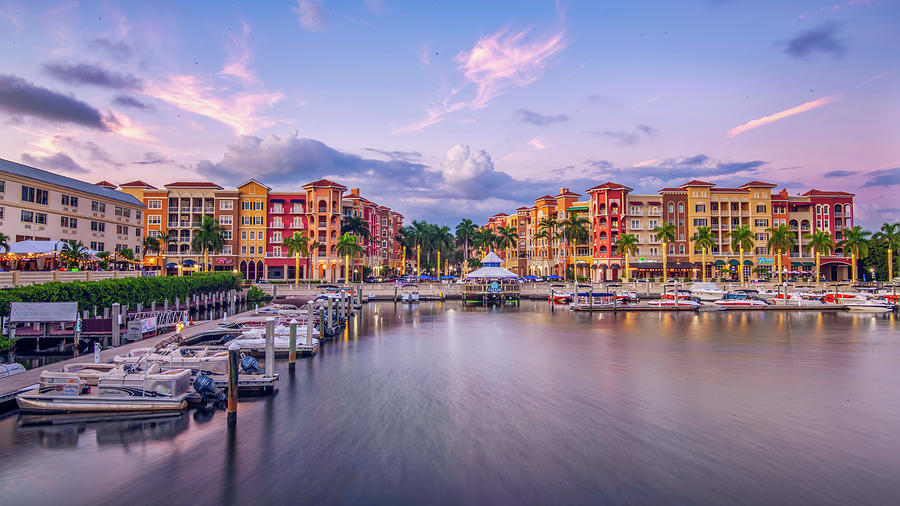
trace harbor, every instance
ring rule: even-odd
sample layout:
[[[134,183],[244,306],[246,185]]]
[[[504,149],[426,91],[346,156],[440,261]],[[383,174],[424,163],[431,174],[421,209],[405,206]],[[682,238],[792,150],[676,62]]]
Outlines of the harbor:
[[[614,502],[726,502],[737,495],[747,502],[842,503],[886,503],[899,493],[895,479],[900,442],[893,433],[900,406],[894,393],[900,349],[897,316],[842,312],[578,313],[553,307],[546,301],[522,301],[519,306],[465,306],[456,301],[404,304],[387,301],[365,304],[336,337],[291,372],[285,359],[275,361],[279,380],[274,395],[239,399],[236,426],[229,430],[224,411],[191,408],[183,414],[153,419],[64,418],[56,420],[12,413],[0,419],[0,492],[12,504],[109,502],[141,497],[143,502],[244,504],[248,502],[375,503],[595,502],[599,496]],[[64,471],[87,459],[104,478],[90,487],[78,486],[81,476]],[[26,488],[18,485],[24,474],[44,485]],[[294,488],[277,484],[303,481],[302,499]],[[862,418],[867,423],[865,434],[849,429]],[[195,325],[199,333],[214,322]],[[523,455],[541,451],[537,461]]]

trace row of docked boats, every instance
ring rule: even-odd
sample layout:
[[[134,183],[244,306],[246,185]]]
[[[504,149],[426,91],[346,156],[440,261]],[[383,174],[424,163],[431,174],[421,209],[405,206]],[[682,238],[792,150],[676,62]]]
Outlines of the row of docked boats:
[[[799,290],[789,291],[769,291],[754,289],[737,289],[725,290],[712,283],[695,283],[686,289],[669,288],[657,298],[640,299],[635,292],[619,289],[597,292],[589,285],[576,285],[576,291],[567,291],[564,285],[552,285],[547,299],[554,304],[569,304],[573,310],[644,309],[673,310],[695,310],[748,309],[772,306],[795,306],[805,309],[845,309],[856,312],[881,313],[896,310],[896,298],[893,293],[885,290],[861,289],[856,292],[848,292]]]
[[[336,336],[343,319],[340,311],[336,309],[330,315],[289,304],[268,306],[249,316],[234,318],[215,327],[186,337],[176,334],[150,347],[133,348],[105,363],[92,362],[68,364],[42,371],[38,387],[17,395],[17,403],[22,413],[161,413],[185,410],[190,404],[218,403],[224,400],[228,381],[228,351],[235,348],[239,351],[238,395],[273,392],[278,376],[273,367],[263,371],[256,357],[265,355],[267,340],[271,340],[276,357],[288,355],[291,348],[291,324],[296,322],[295,351],[298,357],[311,356],[318,352],[321,341]],[[266,332],[267,320],[273,324],[271,336]]]

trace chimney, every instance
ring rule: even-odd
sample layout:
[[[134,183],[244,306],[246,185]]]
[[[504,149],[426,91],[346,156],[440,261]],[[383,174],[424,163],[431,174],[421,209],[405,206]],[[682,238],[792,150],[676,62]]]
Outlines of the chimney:
[[[569,188],[561,188],[560,190],[560,194],[566,194],[569,190]]]
[[[351,188],[350,191],[350,195],[357,196],[359,196],[360,192],[359,193],[359,188]]]

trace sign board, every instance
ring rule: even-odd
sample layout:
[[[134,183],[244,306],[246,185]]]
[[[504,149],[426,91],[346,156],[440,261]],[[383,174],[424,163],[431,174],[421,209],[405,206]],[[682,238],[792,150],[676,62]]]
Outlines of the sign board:
[[[152,316],[140,320],[141,324],[141,330],[142,334],[157,332],[157,316]]]
[[[153,277],[157,276],[157,271],[148,270],[144,270],[140,272],[142,272],[142,276],[145,277]]]
[[[757,257],[757,263],[760,264],[774,264],[774,259],[762,257]]]
[[[499,282],[493,280],[487,288],[487,292],[490,293],[500,293],[502,292],[502,288]]]
[[[49,303],[27,302],[11,302],[10,318],[9,322],[75,322],[77,319],[78,302],[53,302]]]

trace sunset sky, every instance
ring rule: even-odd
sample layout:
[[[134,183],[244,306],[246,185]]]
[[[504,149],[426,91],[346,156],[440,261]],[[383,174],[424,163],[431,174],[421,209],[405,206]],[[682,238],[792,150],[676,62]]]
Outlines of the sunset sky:
[[[870,228],[900,216],[900,0],[804,1],[692,0],[678,1],[409,1],[381,0],[228,2],[0,2],[0,157],[92,181],[104,179],[117,183],[140,179],[157,186],[177,180],[210,180],[229,187],[253,177],[277,189],[294,188],[324,176],[361,189],[363,195],[415,218],[451,224],[466,216],[481,222],[496,211],[509,211],[565,186],[579,192],[609,179],[648,193],[695,177],[728,186],[754,179],[774,182],[796,194],[813,187],[857,192],[857,217]]]

